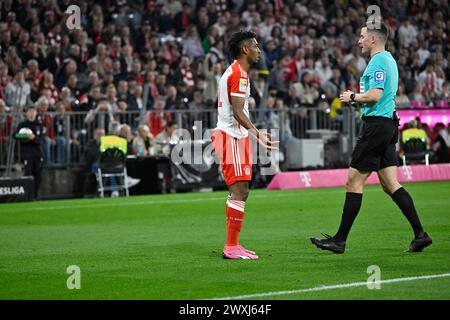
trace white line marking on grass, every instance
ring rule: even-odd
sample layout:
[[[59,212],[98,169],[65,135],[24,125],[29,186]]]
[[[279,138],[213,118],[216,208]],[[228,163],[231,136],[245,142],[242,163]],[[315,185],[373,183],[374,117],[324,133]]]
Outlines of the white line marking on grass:
[[[250,294],[244,295],[219,298],[206,299],[209,300],[233,300],[248,299],[264,297],[284,295],[295,294],[299,293],[312,292],[324,291],[329,290],[346,288],[367,286],[367,281],[362,282],[357,282],[342,284],[322,286],[304,289],[271,292]],[[437,274],[433,275],[421,276],[398,278],[378,281],[381,284],[394,283],[401,282],[421,280],[425,280],[429,279],[450,277],[450,273],[446,273],[444,274]]]
[[[77,209],[105,207],[127,206],[140,205],[162,204],[181,203],[197,202],[212,201],[216,201],[221,200],[226,201],[226,196],[221,197],[205,198],[183,199],[152,200],[147,201],[133,202],[119,202],[121,203],[113,202],[108,202],[97,204],[76,205],[66,206],[33,207],[23,208],[17,208],[11,209],[1,210],[1,213],[14,212],[41,211],[52,210],[73,209]],[[286,197],[292,196],[293,197],[298,197],[298,194],[293,193],[285,194],[279,193],[281,194],[263,195],[250,195],[251,198]],[[330,190],[327,192],[320,192],[320,194],[327,193],[342,193],[342,190]],[[313,193],[308,193],[309,196]],[[318,192],[313,194],[319,194]]]
[[[87,209],[91,208],[125,206],[144,205],[159,204],[182,203],[197,202],[226,200],[226,197],[216,197],[212,198],[181,199],[175,199],[161,200],[157,201],[153,200],[136,202],[106,202],[109,199],[103,199],[105,203],[97,204],[76,205],[40,207],[17,208],[9,209],[2,209],[0,205],[0,213],[24,212],[54,210],[77,209]],[[290,193],[286,194],[280,193],[278,194],[254,195],[250,194],[249,199],[257,198],[290,197],[288,196],[299,197],[299,193]],[[342,189],[326,190],[321,189],[319,192],[308,192],[307,195],[328,194],[334,194],[332,193],[342,194],[346,193]],[[378,192],[381,190],[377,189],[368,189],[363,192]],[[305,190],[315,190],[313,189],[298,189],[298,191]],[[295,191],[293,189],[285,191]],[[409,190],[412,187],[408,187]]]

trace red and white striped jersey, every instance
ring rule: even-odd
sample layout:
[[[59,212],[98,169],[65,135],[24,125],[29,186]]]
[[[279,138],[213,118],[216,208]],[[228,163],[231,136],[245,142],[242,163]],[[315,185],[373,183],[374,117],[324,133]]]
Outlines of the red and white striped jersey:
[[[248,102],[250,95],[250,80],[247,73],[241,65],[236,59],[226,70],[220,79],[218,90],[218,116],[217,129],[221,130],[234,137],[239,139],[248,137],[248,130],[239,124],[233,115],[233,111],[231,103],[231,96],[241,97],[245,99],[244,108],[244,112],[249,118]]]

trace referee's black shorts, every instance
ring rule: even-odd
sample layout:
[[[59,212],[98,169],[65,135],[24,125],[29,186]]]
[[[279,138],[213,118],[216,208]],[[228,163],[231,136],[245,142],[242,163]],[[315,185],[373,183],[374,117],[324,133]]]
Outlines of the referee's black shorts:
[[[398,161],[396,151],[396,144],[398,140],[398,128],[393,119],[382,117],[363,117],[363,125],[361,134],[358,138],[357,143],[353,152],[350,166],[360,171],[369,172],[376,171],[391,166],[398,166]]]

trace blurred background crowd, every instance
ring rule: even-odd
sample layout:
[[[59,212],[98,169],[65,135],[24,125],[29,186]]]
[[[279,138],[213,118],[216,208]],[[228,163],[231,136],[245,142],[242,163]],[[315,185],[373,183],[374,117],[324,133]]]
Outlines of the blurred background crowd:
[[[85,1],[67,0],[2,0],[1,5],[0,34],[0,139],[5,143],[11,123],[10,112],[34,103],[45,127],[48,144],[56,144],[59,137],[70,137],[70,143],[80,150],[84,146],[79,134],[85,126],[98,120],[98,114],[105,114],[103,126],[108,134],[122,131],[130,142],[131,153],[138,153],[133,148],[134,137],[155,139],[164,132],[167,123],[174,125],[173,110],[188,110],[198,112],[215,108],[218,79],[231,62],[227,50],[227,39],[231,33],[240,29],[250,29],[256,32],[258,42],[263,51],[262,59],[250,71],[252,89],[251,110],[264,110],[262,118],[270,124],[277,120],[277,111],[285,109],[296,110],[296,116],[307,117],[307,109],[321,109],[331,118],[339,120],[343,107],[337,98],[344,89],[359,91],[359,78],[367,64],[367,58],[361,56],[357,43],[360,29],[367,19],[367,5],[374,4],[365,1],[251,0],[168,0],[164,1],[112,0]],[[396,100],[397,108],[446,108],[450,97],[450,16],[448,1],[403,0],[387,1],[376,2],[392,31],[387,46],[398,62],[400,77],[399,90]],[[74,3],[81,8],[81,30],[68,30],[66,8]],[[68,135],[61,123],[64,112],[80,112]],[[427,128],[431,144],[437,135],[434,128]],[[145,124],[137,115],[145,113]],[[445,122],[438,130],[449,129]],[[192,121],[187,121],[182,126],[192,126]],[[98,125],[93,125],[91,136]]]

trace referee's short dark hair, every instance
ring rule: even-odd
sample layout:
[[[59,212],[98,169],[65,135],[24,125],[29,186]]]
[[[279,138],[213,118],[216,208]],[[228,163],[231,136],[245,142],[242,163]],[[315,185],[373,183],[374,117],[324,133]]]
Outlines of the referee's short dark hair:
[[[372,20],[374,21],[367,21],[366,25],[368,33],[375,34],[376,34],[382,43],[386,43],[388,38],[389,38],[389,27],[383,21],[376,19]]]
[[[229,47],[230,53],[233,59],[237,59],[239,58],[241,54],[241,50],[246,41],[251,39],[256,38],[256,34],[254,32],[250,31],[245,31],[241,30],[239,31],[234,33],[229,40]]]

